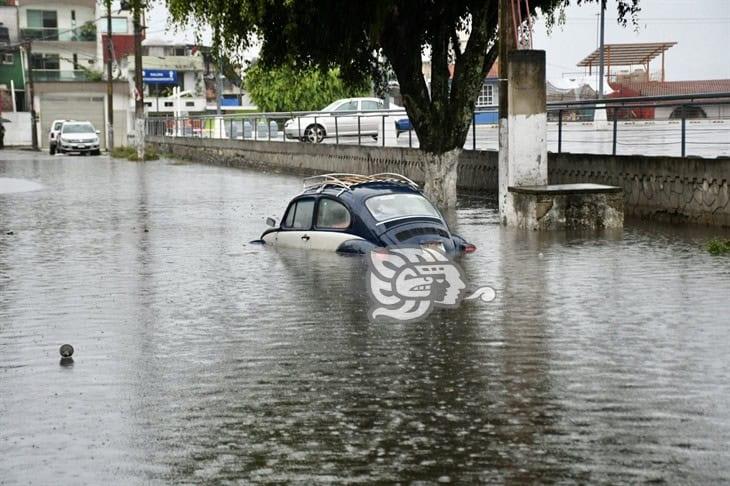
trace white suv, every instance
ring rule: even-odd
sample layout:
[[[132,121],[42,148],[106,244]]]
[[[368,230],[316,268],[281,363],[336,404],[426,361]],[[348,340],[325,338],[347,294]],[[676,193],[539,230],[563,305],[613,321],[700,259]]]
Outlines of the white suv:
[[[55,154],[57,150],[57,145],[63,123],[67,122],[72,120],[54,120],[51,125],[48,136],[49,136],[49,151],[51,155]]]
[[[58,153],[78,152],[82,154],[89,153],[92,155],[100,155],[100,141],[98,135],[99,133],[89,121],[67,121],[62,124],[61,131],[57,138],[57,145],[56,149]]]

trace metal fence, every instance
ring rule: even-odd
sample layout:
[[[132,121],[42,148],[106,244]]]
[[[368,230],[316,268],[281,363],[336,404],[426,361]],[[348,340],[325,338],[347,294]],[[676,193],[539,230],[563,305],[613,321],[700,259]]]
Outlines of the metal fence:
[[[547,106],[548,118],[547,143],[551,152],[596,153],[619,155],[658,155],[710,157],[730,156],[730,93],[680,96],[629,98],[551,103]],[[189,137],[263,141],[407,147],[418,148],[418,138],[404,110],[364,111],[250,113],[220,116],[210,115],[174,117],[149,117],[146,121],[147,134],[168,137]],[[496,107],[475,110],[464,148],[474,150],[496,150],[498,146],[498,116]]]

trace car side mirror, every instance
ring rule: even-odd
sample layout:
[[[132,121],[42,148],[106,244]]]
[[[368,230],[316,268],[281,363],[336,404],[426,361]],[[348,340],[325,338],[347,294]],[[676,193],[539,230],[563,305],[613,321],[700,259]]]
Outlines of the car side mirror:
[[[97,135],[100,134],[100,130],[95,130],[95,132]]]
[[[267,226],[272,227],[276,227],[276,221],[274,218],[270,217],[269,216],[266,220],[266,222]]]

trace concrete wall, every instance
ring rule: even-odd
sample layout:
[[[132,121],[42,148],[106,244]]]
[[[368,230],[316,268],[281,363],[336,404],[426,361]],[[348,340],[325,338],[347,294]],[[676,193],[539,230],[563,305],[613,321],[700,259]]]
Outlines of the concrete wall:
[[[7,146],[32,146],[30,112],[3,112],[2,117],[11,121],[8,123],[4,123],[5,133],[4,144]]]
[[[635,156],[612,156],[588,154],[548,154],[549,183],[591,182],[620,186],[624,191],[624,214],[660,220],[730,226],[730,158],[705,159],[693,158]],[[405,148],[332,145],[209,139],[148,137],[148,141],[163,151],[179,157],[216,165],[259,168],[267,170],[308,174],[330,172],[352,172],[357,173],[398,172],[421,183],[423,179],[418,150]],[[463,190],[497,191],[497,151],[463,151],[460,161],[458,186]]]

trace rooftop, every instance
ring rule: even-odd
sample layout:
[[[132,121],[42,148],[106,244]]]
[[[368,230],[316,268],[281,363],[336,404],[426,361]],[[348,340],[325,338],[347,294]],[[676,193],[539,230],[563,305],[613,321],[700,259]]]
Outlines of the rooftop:
[[[637,65],[645,65],[658,56],[678,43],[675,42],[660,42],[656,43],[640,43],[604,44],[604,65],[616,66]],[[600,66],[600,49],[596,49],[576,65],[580,67]]]
[[[610,83],[612,88],[619,92],[626,91],[630,92],[624,96],[651,96],[674,95],[687,95],[707,93],[730,93],[730,79],[719,79],[717,80],[666,81],[623,81]]]

